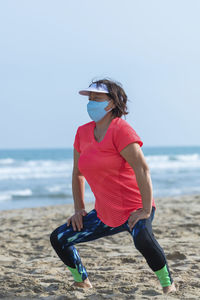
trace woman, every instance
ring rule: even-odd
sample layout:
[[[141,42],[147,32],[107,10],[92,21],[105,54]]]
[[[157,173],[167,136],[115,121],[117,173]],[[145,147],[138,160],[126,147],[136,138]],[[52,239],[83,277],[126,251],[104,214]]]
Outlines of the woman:
[[[88,114],[93,121],[78,127],[74,143],[74,162],[72,178],[72,187],[74,202],[74,214],[68,218],[67,222],[53,231],[50,238],[51,243],[57,254],[70,270],[75,280],[74,286],[85,288],[92,287],[85,268],[82,263],[79,254],[74,246],[76,244],[89,241],[124,231],[128,231],[132,235],[135,246],[145,258],[149,266],[158,278],[165,294],[176,290],[169,270],[164,252],[154,237],[151,224],[154,217],[155,209],[150,172],[141,149],[143,142],[134,130],[121,116],[127,114],[127,97],[121,85],[110,80],[104,79],[90,83],[89,88],[78,92],[82,95],[89,96],[87,107]],[[85,210],[84,197],[84,182],[85,178],[95,196],[95,208],[87,214]]]

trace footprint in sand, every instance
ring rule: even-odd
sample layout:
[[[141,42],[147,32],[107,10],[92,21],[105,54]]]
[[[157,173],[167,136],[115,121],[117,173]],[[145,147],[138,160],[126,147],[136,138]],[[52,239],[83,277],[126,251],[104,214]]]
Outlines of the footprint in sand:
[[[137,261],[133,258],[128,258],[124,257],[126,258],[121,258],[121,262],[124,263],[134,263]]]
[[[163,294],[152,289],[147,289],[149,290],[142,291],[142,294],[150,297],[161,295]]]
[[[182,260],[186,259],[186,256],[182,253],[179,252],[179,251],[175,251],[167,255],[167,259],[172,260],[178,260],[176,259]]]

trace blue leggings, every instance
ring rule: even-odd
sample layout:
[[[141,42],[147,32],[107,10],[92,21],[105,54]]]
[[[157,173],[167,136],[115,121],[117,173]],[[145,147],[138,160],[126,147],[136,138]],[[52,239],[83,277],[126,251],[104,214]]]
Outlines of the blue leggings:
[[[74,245],[79,243],[88,242],[103,237],[116,234],[124,231],[128,231],[132,235],[135,246],[144,257],[146,260],[150,268],[154,271],[163,287],[171,285],[173,281],[169,270],[164,252],[156,240],[152,231],[152,226],[151,224],[154,217],[155,209],[153,206],[151,216],[147,219],[139,220],[131,231],[128,225],[128,220],[123,224],[117,227],[110,227],[106,225],[97,217],[97,213],[95,209],[91,211],[85,216],[83,218],[83,229],[80,231],[74,231],[72,225],[69,226],[65,223],[53,231],[50,236],[50,240],[53,247],[59,257],[72,273],[75,281],[80,282],[84,281],[88,276],[86,270],[81,261],[79,254]]]

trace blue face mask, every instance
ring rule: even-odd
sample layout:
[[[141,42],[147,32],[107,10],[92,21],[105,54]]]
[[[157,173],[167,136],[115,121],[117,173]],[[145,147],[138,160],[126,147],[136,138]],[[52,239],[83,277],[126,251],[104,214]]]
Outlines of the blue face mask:
[[[103,108],[106,108],[108,105],[108,101],[101,102],[93,101],[90,100],[87,105],[87,111],[90,117],[93,121],[97,122],[103,118],[106,114],[112,110],[112,108],[109,110],[107,111]]]

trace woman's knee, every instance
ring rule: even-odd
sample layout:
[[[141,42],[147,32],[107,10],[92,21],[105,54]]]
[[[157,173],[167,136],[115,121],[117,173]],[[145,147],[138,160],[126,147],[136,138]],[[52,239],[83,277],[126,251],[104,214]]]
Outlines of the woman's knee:
[[[66,224],[64,224],[54,230],[50,235],[50,240],[51,244],[54,249],[63,247],[63,246],[67,247],[71,245],[70,244],[68,241],[68,237],[70,237],[70,235],[71,231],[68,229],[67,231],[65,228]],[[69,232],[67,232],[68,230]]]
[[[55,229],[50,235],[50,242],[52,246],[54,249],[57,248],[59,244],[58,239],[57,229]]]

